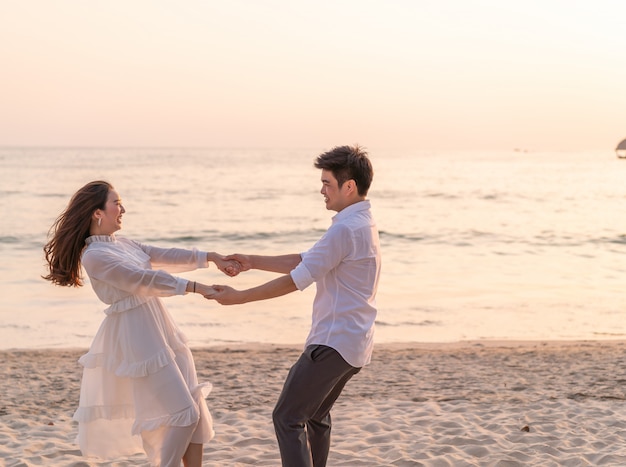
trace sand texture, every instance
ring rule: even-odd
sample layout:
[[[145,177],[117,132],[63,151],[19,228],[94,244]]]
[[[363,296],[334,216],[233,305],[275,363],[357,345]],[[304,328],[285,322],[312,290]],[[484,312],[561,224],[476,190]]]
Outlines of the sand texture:
[[[626,343],[619,341],[588,341],[580,342],[466,342],[450,344],[392,344],[376,346],[373,362],[351,380],[333,409],[333,437],[328,466],[625,466],[626,458]],[[148,466],[144,454],[110,461],[82,457],[75,443],[76,425],[71,419],[78,402],[81,368],[76,361],[85,350],[18,350],[0,352],[0,466]],[[280,461],[270,414],[288,370],[301,351],[296,347],[261,345],[193,349],[200,380],[210,380],[215,387],[208,400],[214,420],[216,438],[204,447],[204,466],[280,466]]]

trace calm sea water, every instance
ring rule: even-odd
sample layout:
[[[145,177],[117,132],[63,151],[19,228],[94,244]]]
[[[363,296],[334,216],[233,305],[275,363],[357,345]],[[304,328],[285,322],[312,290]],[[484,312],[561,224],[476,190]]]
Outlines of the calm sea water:
[[[369,196],[381,233],[383,268],[378,297],[377,342],[438,342],[466,339],[593,339],[626,338],[624,307],[626,303],[626,161],[616,159],[612,152],[574,153],[374,151],[371,155],[376,174]],[[325,209],[320,191],[319,171],[313,168],[313,160],[324,148],[310,150],[1,148],[0,159],[0,348],[88,347],[104,314],[89,285],[79,289],[54,287],[39,277],[45,273],[42,250],[48,229],[76,189],[92,179],[110,180],[122,196],[127,211],[120,234],[155,245],[199,248],[222,253],[286,254],[306,250],[327,228],[333,213]],[[307,335],[315,286],[271,301],[226,308],[196,296],[166,298],[166,305],[194,346],[247,342],[302,343]],[[254,270],[231,279],[212,269],[183,274],[186,278],[244,288],[272,279],[275,275]]]

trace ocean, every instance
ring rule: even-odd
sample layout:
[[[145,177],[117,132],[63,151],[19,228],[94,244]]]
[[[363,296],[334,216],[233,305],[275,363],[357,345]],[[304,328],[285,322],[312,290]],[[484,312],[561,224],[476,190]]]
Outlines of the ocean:
[[[459,151],[378,150],[369,152],[376,173],[369,195],[380,232],[383,264],[377,300],[376,342],[449,342],[461,340],[626,339],[623,309],[626,302],[626,160],[618,160],[610,150],[593,152]],[[106,179],[116,187],[127,210],[121,235],[159,246],[193,247],[221,253],[284,254],[304,251],[324,233],[334,213],[326,210],[320,191],[319,171],[312,166],[316,155],[327,149],[93,148],[0,148],[0,349],[88,347],[102,319],[105,306],[97,300],[88,283],[82,288],[58,288],[40,278],[45,272],[42,248],[50,226],[77,189],[90,180]],[[301,344],[307,338],[314,287],[269,301],[226,307],[194,295],[165,298],[165,304],[194,347],[248,343]],[[181,274],[188,279],[246,289],[276,277],[273,273],[250,271],[230,279],[213,268]]]

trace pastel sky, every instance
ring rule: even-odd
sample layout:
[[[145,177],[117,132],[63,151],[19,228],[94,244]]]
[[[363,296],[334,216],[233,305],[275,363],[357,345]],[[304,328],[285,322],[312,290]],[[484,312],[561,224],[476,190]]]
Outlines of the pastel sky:
[[[326,147],[359,142],[370,148],[454,149],[611,150],[626,134],[626,1],[528,0],[225,0],[2,0],[0,8],[0,146],[192,146],[215,147]]]

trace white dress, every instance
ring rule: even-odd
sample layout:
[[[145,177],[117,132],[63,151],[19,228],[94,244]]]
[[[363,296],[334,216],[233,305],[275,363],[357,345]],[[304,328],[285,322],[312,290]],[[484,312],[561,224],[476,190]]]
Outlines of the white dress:
[[[104,235],[87,237],[82,263],[90,279],[92,287],[100,300],[110,306],[105,310],[106,316],[99,329],[88,352],[78,360],[84,366],[79,406],[73,417],[79,424],[78,442],[83,455],[111,459],[145,450],[152,464],[159,465],[161,447],[170,427],[187,427],[198,423],[190,442],[207,443],[214,435],[211,418],[205,400],[211,388],[210,383],[198,384],[194,361],[183,334],[176,325],[159,297],[184,294],[188,281],[171,275],[166,269],[171,272],[188,271],[208,266],[206,253],[195,250],[157,248],[120,237]]]

